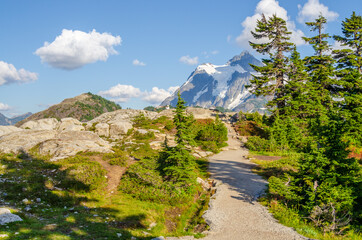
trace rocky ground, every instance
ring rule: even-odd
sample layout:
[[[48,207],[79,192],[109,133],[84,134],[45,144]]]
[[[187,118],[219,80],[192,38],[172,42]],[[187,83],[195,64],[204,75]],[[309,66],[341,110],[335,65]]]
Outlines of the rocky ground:
[[[73,118],[64,118],[59,121],[54,118],[48,118],[36,120],[31,120],[23,124],[19,127],[11,126],[0,126],[0,152],[11,153],[27,152],[31,149],[36,150],[39,154],[51,156],[52,160],[56,160],[76,155],[80,151],[107,153],[112,151],[112,147],[116,141],[124,139],[128,131],[133,128],[133,119],[137,116],[141,114],[150,119],[155,119],[164,116],[171,118],[173,117],[173,110],[165,110],[159,113],[142,110],[123,109],[105,113],[88,122],[81,122]],[[210,118],[214,118],[215,114],[213,111],[199,108],[188,108],[186,111],[193,114],[195,119]],[[164,140],[165,135],[156,130],[154,130],[157,139],[149,144],[156,149],[161,147]],[[210,154],[201,152],[195,153],[204,157]],[[144,133],[150,130],[138,129],[134,130]],[[172,146],[172,135],[169,139]]]

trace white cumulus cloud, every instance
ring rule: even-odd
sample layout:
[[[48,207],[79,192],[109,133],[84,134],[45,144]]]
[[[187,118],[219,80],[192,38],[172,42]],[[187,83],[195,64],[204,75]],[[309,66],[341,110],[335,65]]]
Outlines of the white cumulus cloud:
[[[290,42],[291,41],[297,45],[301,45],[305,44],[302,38],[304,34],[301,30],[297,29],[294,22],[290,18],[287,13],[286,9],[280,6],[278,1],[274,0],[261,0],[257,5],[253,16],[249,16],[241,23],[243,30],[241,34],[236,38],[236,42],[242,47],[246,49],[251,49],[249,42],[250,41],[257,43],[261,43],[267,41],[264,39],[254,39],[250,31],[255,31],[256,23],[257,25],[257,20],[261,20],[263,14],[268,18],[275,14],[278,17],[284,19],[287,23],[288,30],[292,33]]]
[[[131,98],[140,97],[142,94],[141,90],[131,85],[123,85],[119,84],[117,85],[112,87],[108,90],[104,91],[100,91],[98,94],[102,96],[111,98],[113,101],[118,102],[126,102]]]
[[[156,87],[153,87],[151,91],[142,91],[138,88],[131,85],[124,85],[118,84],[112,87],[108,90],[104,91],[100,91],[98,94],[104,97],[108,97],[113,101],[120,103],[127,102],[132,98],[139,98],[152,104],[158,104],[162,102],[166,98],[170,96],[179,88],[178,86],[172,87],[167,88],[169,89],[164,89]]]
[[[144,96],[142,99],[152,104],[159,104],[168,97],[172,95],[179,87],[175,86],[177,87],[171,87],[166,90],[166,89],[159,88],[157,87],[153,87],[151,92],[147,92],[147,91],[144,92]]]
[[[339,14],[333,11],[330,11],[328,7],[323,4],[318,1],[320,0],[307,0],[309,1],[303,5],[305,6],[298,5],[299,12],[298,15],[298,20],[301,24],[307,21],[312,21],[316,19],[321,14],[329,21],[333,21],[337,19],[339,15]]]
[[[88,33],[81,31],[63,29],[61,35],[57,36],[52,43],[45,42],[43,47],[36,50],[35,54],[41,58],[42,62],[46,62],[53,67],[62,69],[71,70],[82,67],[84,65],[98,61],[106,61],[110,55],[118,53],[113,47],[121,44],[121,36],[114,36],[108,33],[99,33],[94,30]]]
[[[36,73],[30,72],[22,68],[18,70],[14,67],[14,65],[1,61],[0,62],[0,86],[4,84],[17,83],[23,83],[37,80],[38,78],[38,74]]]
[[[190,65],[194,65],[198,64],[198,58],[197,56],[192,58],[193,57],[191,57],[188,55],[184,56],[182,56],[179,60],[180,62]]]
[[[6,111],[11,109],[12,108],[8,105],[0,102],[0,111]]]
[[[146,64],[145,63],[138,60],[139,59],[134,59],[136,60],[133,60],[132,64],[136,66],[146,66]]]

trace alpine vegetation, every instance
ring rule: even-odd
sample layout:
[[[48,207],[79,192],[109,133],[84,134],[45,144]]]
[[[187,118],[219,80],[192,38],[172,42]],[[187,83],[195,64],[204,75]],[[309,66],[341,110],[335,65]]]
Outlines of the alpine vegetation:
[[[327,39],[332,38],[325,31],[327,20],[322,14],[315,21],[305,23],[314,35],[303,39],[314,48],[315,54],[301,58],[294,43],[290,41],[289,33],[285,21],[275,15],[269,18],[263,16],[258,22],[253,34],[256,39],[262,38],[266,40],[263,44],[250,42],[252,48],[270,57],[263,60],[264,66],[251,65],[259,74],[254,76],[249,87],[250,91],[258,95],[272,95],[273,99],[267,104],[272,114],[268,117],[250,116],[252,121],[257,127],[246,144],[253,151],[285,156],[281,159],[271,163],[256,161],[261,164],[258,171],[269,178],[269,195],[265,200],[277,218],[283,222],[296,228],[304,235],[314,238],[338,238],[338,235],[353,236],[361,230],[362,216],[361,200],[362,173],[360,152],[362,148],[361,134],[362,98],[361,92],[362,82],[362,58],[361,54],[362,36],[362,17],[354,13],[342,23],[342,35],[332,37],[346,48],[332,51]],[[306,230],[308,224],[317,227],[313,230]]]

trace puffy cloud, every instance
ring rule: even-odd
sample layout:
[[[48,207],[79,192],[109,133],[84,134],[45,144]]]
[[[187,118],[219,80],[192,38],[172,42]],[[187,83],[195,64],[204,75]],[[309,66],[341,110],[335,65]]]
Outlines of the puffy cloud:
[[[142,91],[138,88],[135,87],[131,85],[123,85],[119,84],[117,85],[112,87],[108,90],[104,91],[100,91],[98,94],[104,97],[108,97],[109,98],[113,101],[120,103],[129,101],[132,98],[142,98],[142,100],[146,101],[152,104],[156,104],[161,103],[164,99],[168,97],[173,93],[179,88],[178,86],[174,87],[170,87],[166,90],[161,88],[155,87],[154,86],[150,92],[146,91]]]
[[[152,104],[158,104],[160,103],[168,97],[172,95],[179,87],[171,87],[167,89],[167,90],[156,87],[153,87],[151,92],[147,92],[147,90],[144,94],[143,100],[144,100]]]
[[[46,62],[53,67],[62,69],[71,70],[82,67],[84,65],[98,61],[106,61],[110,55],[118,53],[113,47],[121,44],[121,36],[114,36],[108,33],[99,33],[94,30],[88,33],[76,30],[75,31],[71,30],[63,29],[61,35],[57,36],[55,40],[51,43],[45,42],[43,47],[36,50],[35,54],[41,58],[42,62]]]
[[[299,11],[298,16],[298,20],[300,23],[304,23],[306,21],[312,21],[316,19],[321,14],[329,21],[333,21],[337,19],[339,15],[338,13],[329,10],[328,7],[323,4],[320,3],[319,0],[307,0],[309,1],[303,5],[305,6],[298,5]]]
[[[6,111],[11,109],[12,108],[8,105],[0,102],[0,111]]]
[[[146,66],[146,64],[145,63],[138,60],[139,59],[134,59],[136,60],[133,60],[132,64],[136,66]]]
[[[297,29],[294,22],[290,20],[286,10],[280,6],[278,1],[274,0],[261,0],[257,5],[255,10],[255,14],[253,16],[249,16],[241,23],[243,30],[241,34],[236,38],[236,42],[242,47],[246,49],[251,49],[249,42],[250,41],[257,43],[262,43],[268,40],[264,39],[254,39],[250,31],[254,31],[258,20],[262,18],[263,13],[267,18],[272,16],[274,14],[283,19],[286,20],[288,29],[291,33],[291,41],[297,45],[301,45],[305,44],[302,38],[304,34],[301,30]]]
[[[186,56],[182,56],[179,60],[180,62],[190,65],[194,65],[198,64],[198,58],[197,56],[192,58],[188,55]]]
[[[112,87],[108,90],[104,91],[100,91],[98,94],[102,96],[111,98],[113,101],[118,102],[126,102],[131,98],[137,97],[141,96],[142,93],[140,89],[135,87],[131,85],[123,85],[119,84],[117,85]]]
[[[333,45],[331,47],[332,50],[337,50],[348,49],[352,49],[348,46],[343,46],[340,42],[336,41],[334,41]]]
[[[38,79],[38,74],[36,73],[30,72],[22,68],[18,70],[14,67],[14,65],[1,61],[0,62],[0,86],[4,84],[17,83],[22,83],[27,82],[34,81]]]

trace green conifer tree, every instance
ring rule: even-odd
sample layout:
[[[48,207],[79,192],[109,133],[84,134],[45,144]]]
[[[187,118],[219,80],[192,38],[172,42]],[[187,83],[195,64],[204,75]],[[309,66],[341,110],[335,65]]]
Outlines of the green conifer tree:
[[[189,129],[193,122],[193,116],[185,113],[186,106],[185,105],[186,102],[182,99],[178,91],[178,100],[175,111],[174,122],[177,131],[175,138],[177,145],[173,147],[169,147],[166,142],[163,151],[160,156],[159,163],[160,161],[161,170],[167,180],[172,181],[177,185],[182,187],[186,187],[195,180],[196,176],[194,171],[194,163],[195,159],[190,153],[188,146],[193,140]]]
[[[342,114],[348,123],[347,128],[347,133],[349,140],[354,142],[354,145],[361,147],[362,143],[362,135],[361,131],[362,127],[362,17],[353,12],[350,18],[346,18],[342,23],[342,36],[333,36],[336,41],[346,48],[333,51],[334,57],[337,61],[337,70],[338,84],[341,88],[339,90],[339,96],[343,99],[341,103],[342,107]]]
[[[285,53],[292,51],[294,43],[289,42],[291,32],[288,31],[285,20],[274,15],[268,19],[263,14],[262,19],[257,21],[257,26],[255,30],[252,34],[255,39],[267,39],[267,43],[258,43],[248,42],[257,52],[264,54],[269,54],[269,59],[263,59],[264,66],[250,65],[261,75],[255,75],[251,81],[251,90],[255,95],[259,96],[274,95],[274,100],[267,104],[272,107],[276,105],[277,109],[282,109],[285,105],[284,97],[285,93],[285,88],[288,66],[287,68],[288,58]]]
[[[299,53],[295,47],[291,54],[290,59],[288,73],[288,80],[285,86],[285,97],[284,95],[285,102],[284,113],[281,117],[290,117],[293,119],[297,119],[301,120],[305,118],[309,113],[311,104],[306,96],[308,92],[309,77],[305,67],[304,62],[300,57]]]
[[[356,200],[358,196],[358,187],[361,183],[361,169],[356,159],[350,158],[348,149],[349,143],[343,139],[346,122],[342,115],[338,104],[334,104],[333,97],[338,89],[337,82],[335,78],[334,60],[328,52],[329,46],[326,40],[329,36],[322,32],[326,19],[322,15],[313,22],[306,23],[311,27],[311,31],[318,31],[317,35],[313,37],[304,39],[311,44],[315,50],[316,55],[305,58],[306,66],[309,72],[310,78],[307,87],[306,96],[312,101],[310,106],[313,110],[309,116],[311,125],[310,126],[311,134],[308,146],[304,151],[304,156],[301,162],[299,171],[296,176],[292,185],[296,186],[295,191],[301,198],[298,204],[317,225],[321,227],[326,231],[335,231],[348,224],[353,219],[354,209],[358,205]]]
[[[314,22],[306,22],[307,25],[311,27],[311,31],[317,31],[317,35],[313,37],[306,37],[302,38],[308,43],[311,44],[315,51],[315,55],[306,57],[304,60],[310,78],[308,86],[308,93],[306,96],[311,102],[309,114],[313,117],[317,116],[319,114],[326,114],[333,106],[333,101],[332,94],[335,93],[335,88],[336,80],[335,82],[334,62],[335,62],[329,53],[330,49],[327,39],[328,39],[330,35],[322,32],[327,21],[321,14]]]
[[[188,115],[185,113],[186,105],[185,107],[186,102],[181,98],[180,92],[178,92],[178,101],[176,106],[174,120],[173,120],[177,131],[176,134],[175,139],[177,143],[180,148],[185,148],[186,145],[189,144],[193,145],[193,139],[190,133],[190,127],[193,123],[193,115]]]

